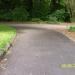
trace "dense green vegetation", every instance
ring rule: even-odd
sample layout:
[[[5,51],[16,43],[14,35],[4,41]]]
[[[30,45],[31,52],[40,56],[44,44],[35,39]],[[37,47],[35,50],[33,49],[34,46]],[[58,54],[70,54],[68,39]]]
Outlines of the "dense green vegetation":
[[[75,4],[75,0],[0,0],[0,21],[36,21],[41,20],[51,22],[74,22],[75,18],[75,11],[73,10],[75,10],[74,6],[75,8],[74,2]]]
[[[8,45],[11,41],[14,36],[15,38],[16,32],[16,30],[15,29],[11,27],[6,25],[0,24],[0,37],[1,35],[0,40],[0,57],[6,50],[5,49],[6,45]]]

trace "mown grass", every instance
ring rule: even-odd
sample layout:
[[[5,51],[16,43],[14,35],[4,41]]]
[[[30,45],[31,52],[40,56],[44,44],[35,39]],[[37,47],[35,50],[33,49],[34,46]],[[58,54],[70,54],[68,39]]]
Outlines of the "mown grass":
[[[15,36],[16,34],[16,29],[10,26],[6,25],[0,24],[0,55],[5,51],[5,47],[8,45]]]

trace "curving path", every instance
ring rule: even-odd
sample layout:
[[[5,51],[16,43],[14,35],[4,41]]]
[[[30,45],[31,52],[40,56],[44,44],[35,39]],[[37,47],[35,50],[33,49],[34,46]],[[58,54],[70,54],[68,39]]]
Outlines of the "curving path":
[[[6,70],[0,70],[0,75],[75,75],[75,68],[61,68],[61,64],[67,64],[71,63],[71,64],[73,63],[74,65],[75,61],[75,43],[70,40],[65,36],[64,35],[53,30],[42,29],[38,28],[31,28],[23,26],[21,27],[17,26],[18,32],[18,36],[17,34],[16,40],[12,49],[12,54],[8,57],[7,68]]]

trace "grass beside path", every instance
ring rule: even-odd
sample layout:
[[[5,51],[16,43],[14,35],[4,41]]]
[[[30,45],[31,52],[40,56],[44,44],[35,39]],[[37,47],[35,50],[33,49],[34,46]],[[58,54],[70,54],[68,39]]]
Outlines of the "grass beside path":
[[[71,26],[69,26],[68,29],[70,32],[75,32],[75,25]]]
[[[0,24],[0,57],[2,55],[5,50],[5,48],[11,41],[15,36],[16,34],[16,29],[10,26],[6,25]]]

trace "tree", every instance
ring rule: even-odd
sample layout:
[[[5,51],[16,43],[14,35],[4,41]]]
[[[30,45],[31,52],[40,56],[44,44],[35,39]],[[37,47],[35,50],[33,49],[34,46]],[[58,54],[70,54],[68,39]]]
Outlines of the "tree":
[[[5,18],[7,14],[7,17],[13,16],[11,14],[11,12],[15,13],[13,12],[14,10],[16,14],[17,12],[16,16],[17,14],[18,16],[18,10],[21,14],[21,11],[19,11],[22,7],[22,10],[23,8],[22,13],[24,9],[24,13],[25,12],[25,10],[27,14],[27,11],[30,16],[28,18],[32,19],[30,18],[39,18],[43,20],[44,19],[50,15],[50,17],[53,13],[55,16],[54,17],[58,18],[59,15],[61,17],[62,14],[66,19],[66,15],[68,15],[67,18],[72,18],[71,19],[71,21],[73,21],[75,17],[75,0],[0,0],[0,19],[1,17]],[[23,17],[23,14],[24,14],[25,17],[25,14],[23,13],[22,15]],[[59,14],[58,15],[58,16],[55,15]],[[65,15],[64,13],[65,10]],[[69,16],[70,14],[70,17]]]
[[[65,1],[67,9],[70,14],[71,21],[75,21],[75,0],[66,0],[66,3]]]

